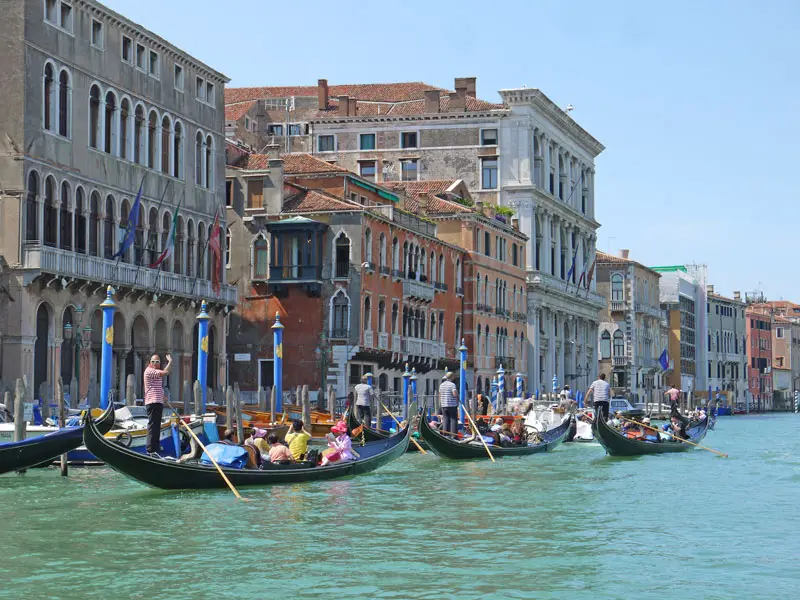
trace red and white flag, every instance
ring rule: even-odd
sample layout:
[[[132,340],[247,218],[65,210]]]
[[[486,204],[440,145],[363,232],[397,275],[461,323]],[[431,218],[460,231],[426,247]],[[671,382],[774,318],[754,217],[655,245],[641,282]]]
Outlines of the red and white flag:
[[[217,211],[214,222],[209,237],[208,246],[211,252],[212,264],[211,283],[213,292],[219,294],[221,287],[221,229],[219,221],[219,212]]]
[[[174,250],[176,230],[178,215],[178,210],[177,208],[173,217],[169,235],[165,248],[155,262],[149,265],[150,268],[156,268],[158,267],[173,254]]]

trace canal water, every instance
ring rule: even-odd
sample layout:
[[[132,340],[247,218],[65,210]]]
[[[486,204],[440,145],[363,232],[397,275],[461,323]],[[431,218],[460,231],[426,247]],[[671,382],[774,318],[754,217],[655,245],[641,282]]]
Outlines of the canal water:
[[[330,482],[241,490],[252,502],[237,502],[228,491],[168,492],[150,490],[106,468],[73,469],[66,480],[50,469],[0,477],[0,598],[399,598],[583,598],[797,598],[800,580],[800,415],[723,417],[704,442],[731,454],[727,460],[702,451],[627,459],[606,457],[596,444],[565,444],[551,454],[497,461],[452,462],[417,454],[409,455],[370,475]]]

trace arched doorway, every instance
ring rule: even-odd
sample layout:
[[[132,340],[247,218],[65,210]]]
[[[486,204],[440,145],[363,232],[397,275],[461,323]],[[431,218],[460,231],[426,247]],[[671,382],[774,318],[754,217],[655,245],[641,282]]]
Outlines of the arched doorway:
[[[176,399],[185,403],[192,398],[182,398],[184,375],[182,355],[184,351],[184,332],[182,322],[177,319],[172,326],[171,339],[171,350],[173,353],[173,366],[172,370],[174,381],[178,382],[175,388],[173,395]]]
[[[138,315],[134,320],[131,327],[131,350],[128,354],[126,362],[126,375],[133,374],[135,378],[134,390],[137,398],[143,398],[143,376],[144,369],[149,360],[150,348],[149,326],[143,315]]]
[[[60,362],[60,374],[65,389],[67,389],[72,380],[74,369],[74,336],[81,333],[75,330],[74,325],[73,312],[71,307],[67,307],[64,311],[62,319],[62,338]]]
[[[36,339],[34,347],[34,378],[32,396],[35,400],[39,398],[39,391],[41,384],[47,381],[49,359],[48,354],[49,331],[50,319],[50,311],[48,305],[44,303],[38,307],[36,318]]]

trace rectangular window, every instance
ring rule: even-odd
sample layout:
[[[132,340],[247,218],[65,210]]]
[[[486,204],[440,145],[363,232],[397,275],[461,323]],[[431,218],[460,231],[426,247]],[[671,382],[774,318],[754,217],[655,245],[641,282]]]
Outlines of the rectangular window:
[[[231,208],[233,197],[232,199],[233,193],[233,181],[228,180],[226,183],[226,206]]]
[[[512,265],[514,266],[518,266],[517,244],[512,244]]]
[[[491,255],[491,250],[490,235],[488,232],[484,232],[484,253],[485,255],[490,257]]]
[[[263,208],[263,179],[247,179],[247,208],[255,209],[259,209]]]
[[[497,129],[482,129],[481,132],[481,145],[497,145]]]
[[[481,158],[481,170],[482,174],[481,181],[481,185],[482,189],[496,189],[498,186],[497,176],[498,178],[498,161],[496,157],[489,158]]]
[[[330,152],[334,151],[335,147],[335,139],[333,135],[320,135],[318,138],[318,152]]]
[[[245,116],[245,128],[248,132],[250,129],[250,121],[249,117]]]
[[[302,130],[302,125],[300,124],[289,124],[288,129],[288,135],[291,136],[298,136],[303,135]]]
[[[779,339],[783,339],[784,337],[784,328],[782,327],[776,327],[776,338]]]
[[[57,0],[46,0],[45,5],[45,20],[49,22],[54,24],[58,24],[57,17]]]
[[[131,38],[126,36],[122,36],[122,43],[121,52],[122,60],[132,65],[133,61],[133,44]]]
[[[174,87],[176,90],[183,91],[184,87],[184,73],[182,65],[174,64]]]
[[[136,67],[142,70],[145,70],[146,52],[146,48],[142,45],[137,43],[136,48]]]
[[[72,32],[73,30],[73,13],[72,6],[66,3],[62,0],[61,4],[60,13],[60,26],[67,31]]]
[[[275,124],[270,124],[267,128],[267,134],[275,136],[283,136],[283,125]]]
[[[376,136],[373,132],[372,134],[360,134],[359,139],[359,150],[374,150],[376,142]]]
[[[196,77],[196,98],[200,100],[205,101],[206,97],[206,92],[205,83],[204,79],[200,77]]]
[[[151,50],[149,56],[149,74],[157,78],[159,77],[160,73],[160,57],[158,53]]]
[[[372,181],[376,180],[376,161],[364,161],[359,163],[360,171],[360,175],[365,179]]]
[[[401,160],[401,181],[418,181],[418,160],[414,159],[412,160]]]
[[[414,148],[418,147],[417,132],[402,132],[401,135],[401,148]]]
[[[207,103],[214,105],[215,103],[215,88],[214,84],[210,82],[206,82],[206,90],[205,99]]]
[[[91,45],[98,49],[104,49],[104,36],[103,23],[93,18],[92,20]]]

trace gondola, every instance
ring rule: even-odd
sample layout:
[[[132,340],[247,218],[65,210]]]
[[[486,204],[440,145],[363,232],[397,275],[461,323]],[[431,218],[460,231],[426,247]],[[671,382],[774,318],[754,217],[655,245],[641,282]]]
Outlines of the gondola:
[[[682,442],[670,441],[653,442],[631,439],[627,437],[607,423],[606,419],[607,413],[602,406],[596,406],[605,403],[597,402],[595,408],[595,415],[592,429],[596,440],[603,446],[608,454],[614,456],[634,456],[648,454],[657,454],[689,451],[693,446]],[[709,419],[705,418],[701,423],[687,429],[688,441],[699,443],[706,435],[709,425]]]
[[[174,490],[183,489],[204,489],[225,488],[226,484],[214,466],[196,463],[180,463],[139,454],[103,437],[94,423],[89,423],[84,432],[84,442],[89,450],[115,470],[135,480],[155,488]],[[298,463],[287,465],[267,464],[265,469],[241,469],[222,467],[226,475],[235,486],[255,486],[325,480],[370,472],[393,461],[404,453],[410,438],[410,428],[406,427],[399,433],[387,439],[368,443],[355,448],[360,456],[357,460],[333,463],[326,466],[316,466],[310,463]],[[411,405],[409,415],[416,415],[416,405]]]
[[[12,442],[0,445],[0,474],[30,468],[49,461],[80,446],[83,440],[83,433],[86,426],[81,425],[74,427],[66,427],[50,433],[18,442]],[[112,409],[104,412],[96,423],[92,421],[94,429],[101,435],[107,433],[114,424],[114,413]],[[88,416],[88,420],[93,420]]]
[[[365,426],[360,434],[355,438],[360,440],[363,436],[363,442],[369,442],[383,440],[393,435],[389,432],[385,432],[373,429]],[[360,427],[361,423],[353,413],[352,409],[348,408],[345,415],[345,420],[349,433]],[[407,452],[418,452],[419,450],[415,444],[409,443]],[[421,447],[426,450],[429,449],[426,443],[421,439],[417,441]]]
[[[476,458],[489,459],[485,448],[481,442],[461,442],[441,434],[431,428],[424,416],[419,423],[419,429],[422,439],[426,441],[431,450],[442,458],[457,459],[471,459]],[[568,432],[571,424],[571,418],[565,418],[561,424],[554,428],[539,435],[542,441],[539,443],[520,446],[510,446],[506,447],[491,445],[489,447],[493,457],[523,456],[550,451],[562,443]]]

